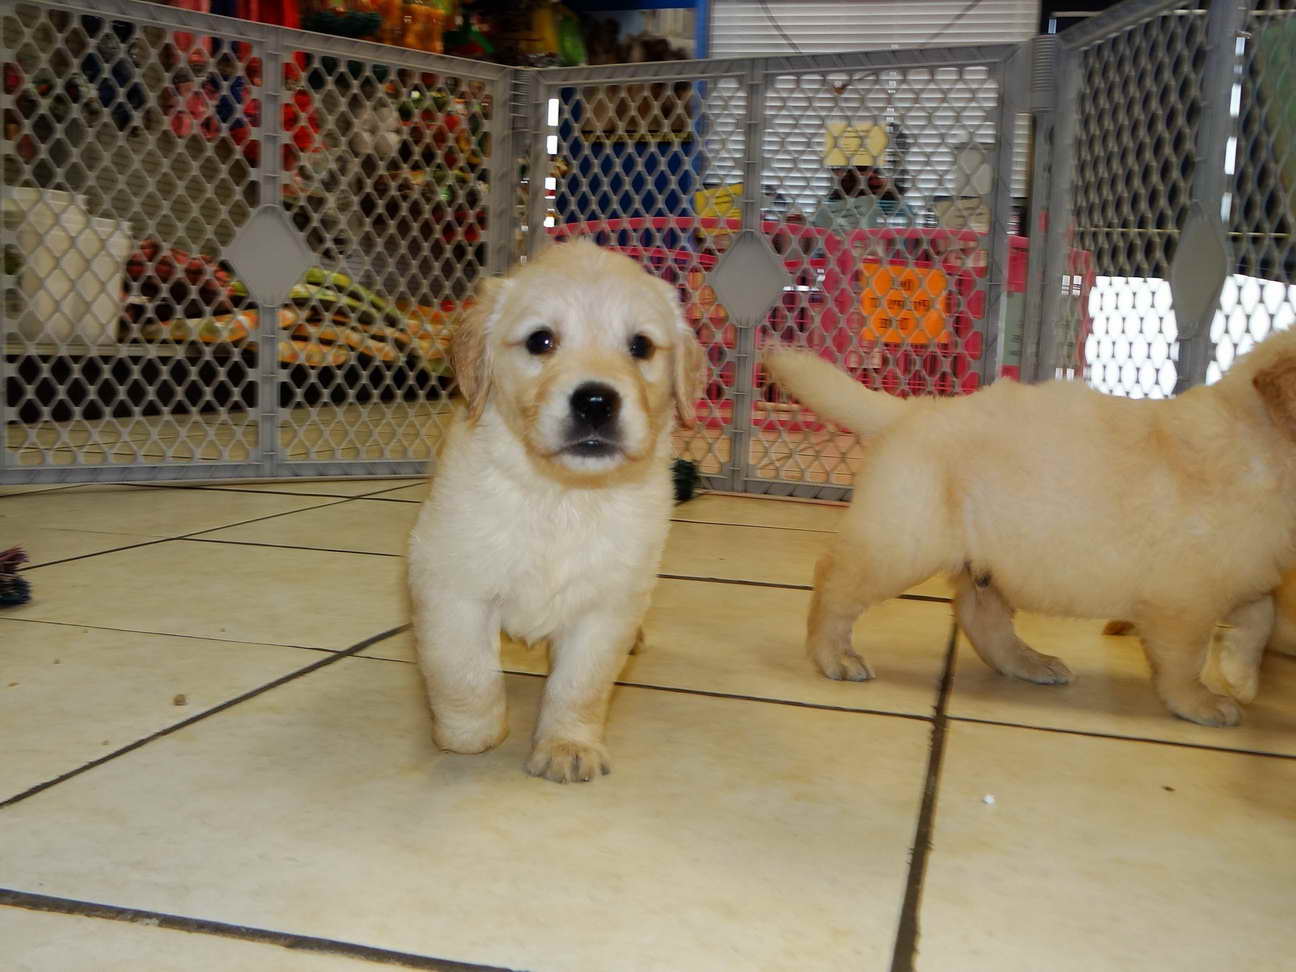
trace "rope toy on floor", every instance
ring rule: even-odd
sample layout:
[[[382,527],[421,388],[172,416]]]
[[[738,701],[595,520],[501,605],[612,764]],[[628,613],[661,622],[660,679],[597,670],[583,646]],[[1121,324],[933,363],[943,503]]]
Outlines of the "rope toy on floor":
[[[697,465],[690,461],[682,459],[675,459],[673,463],[673,475],[676,503],[683,503],[693,498],[695,491],[700,480]]]
[[[22,548],[16,547],[0,553],[0,607],[20,605],[30,601],[30,585],[18,572],[19,566],[29,560]]]

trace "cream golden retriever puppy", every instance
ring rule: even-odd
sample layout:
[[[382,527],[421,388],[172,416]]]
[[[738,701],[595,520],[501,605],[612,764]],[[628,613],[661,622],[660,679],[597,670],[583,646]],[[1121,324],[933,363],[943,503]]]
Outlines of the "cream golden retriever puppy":
[[[508,733],[503,675],[499,672],[500,630],[531,643],[549,640],[553,657],[526,770],[555,781],[585,781],[610,769],[603,731],[611,688],[647,610],[667,532],[673,496],[669,462],[673,414],[691,423],[701,377],[702,350],[682,316],[675,289],[647,274],[634,261],[583,241],[553,246],[505,279],[488,281],[452,340],[456,376],[467,407],[454,416],[408,546],[408,567],[419,660],[432,710],[435,742],[445,750],[476,754],[498,745]]]
[[[808,651],[830,678],[864,680],[873,674],[851,643],[852,626],[862,610],[943,571],[956,581],[956,618],[982,660],[1003,674],[1041,683],[1066,683],[1072,676],[1061,660],[1033,651],[1014,634],[1014,608],[1067,616],[1128,618],[1138,626],[1164,704],[1179,717],[1210,726],[1235,725],[1241,717],[1236,701],[1207,689],[1199,677],[1217,620],[1264,641],[1273,622],[1272,598],[1282,570],[1296,564],[1296,335],[1295,331],[1273,336],[1237,362],[1221,381],[1166,401],[1135,401],[1104,396],[1078,383],[1054,382],[1032,386],[1003,381],[964,398],[905,400],[866,389],[818,357],[786,350],[770,352],[765,361],[775,380],[812,409],[863,436],[873,436],[839,535],[818,565],[808,628]]]

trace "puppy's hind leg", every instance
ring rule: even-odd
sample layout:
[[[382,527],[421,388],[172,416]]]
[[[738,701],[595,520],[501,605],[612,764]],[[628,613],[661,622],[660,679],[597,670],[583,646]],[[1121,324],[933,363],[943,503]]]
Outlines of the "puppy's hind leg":
[[[860,550],[853,550],[846,540],[839,538],[832,549],[821,557],[816,566],[814,588],[807,625],[807,651],[814,663],[825,676],[835,680],[864,681],[874,678],[873,670],[852,645],[852,630],[855,622],[867,606],[883,599],[874,594],[873,573],[862,559],[865,555]]]
[[[807,625],[807,652],[823,674],[834,680],[865,681],[873,678],[874,674],[866,659],[852,647],[852,630],[856,621],[868,607],[899,595],[913,585],[937,573],[941,566],[938,556],[923,556],[921,536],[905,535],[904,540],[913,541],[900,552],[896,551],[895,522],[904,522],[898,518],[890,523],[856,523],[838,536],[816,565],[814,590]]]
[[[1274,601],[1271,595],[1266,596],[1237,608],[1223,620],[1224,627],[1212,645],[1203,680],[1212,689],[1230,694],[1244,704],[1253,701],[1259,688],[1259,670],[1265,648],[1274,626]],[[1219,679],[1213,678],[1217,671]]]
[[[1154,685],[1163,702],[1172,713],[1189,721],[1208,726],[1233,726],[1240,722],[1240,709],[1234,700],[1211,692],[1200,679],[1215,624],[1213,618],[1196,618],[1158,613],[1138,619],[1138,626],[1153,674]]]
[[[1072,679],[1072,673],[1060,659],[1036,651],[1025,644],[1016,634],[1013,624],[1014,610],[990,581],[980,585],[967,570],[956,578],[955,610],[958,623],[977,653],[988,666],[1002,674],[1040,684],[1068,684]]]

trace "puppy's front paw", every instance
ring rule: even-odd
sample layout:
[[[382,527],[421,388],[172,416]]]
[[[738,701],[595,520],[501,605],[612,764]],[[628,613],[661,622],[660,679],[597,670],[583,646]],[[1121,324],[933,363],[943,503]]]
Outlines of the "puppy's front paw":
[[[478,754],[495,748],[508,736],[508,726],[506,720],[500,719],[483,722],[459,722],[435,721],[433,729],[434,742],[442,750],[462,754]]]
[[[849,647],[834,651],[812,651],[812,656],[822,673],[830,679],[861,682],[873,679],[874,673],[866,661],[853,648]]]
[[[1199,691],[1180,698],[1166,700],[1171,712],[1184,719],[1202,725],[1214,727],[1229,727],[1238,725],[1241,720],[1241,709],[1234,700],[1222,695],[1216,695],[1203,688]]]
[[[549,739],[537,742],[526,764],[528,774],[561,783],[590,781],[599,775],[610,773],[610,762],[605,746],[560,739]]]

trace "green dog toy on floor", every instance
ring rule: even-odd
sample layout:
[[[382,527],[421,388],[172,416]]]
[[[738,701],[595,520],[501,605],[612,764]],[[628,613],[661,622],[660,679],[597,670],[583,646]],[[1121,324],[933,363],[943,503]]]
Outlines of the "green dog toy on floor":
[[[30,585],[18,572],[19,566],[29,560],[22,548],[16,547],[0,553],[0,607],[20,605],[30,601]]]

